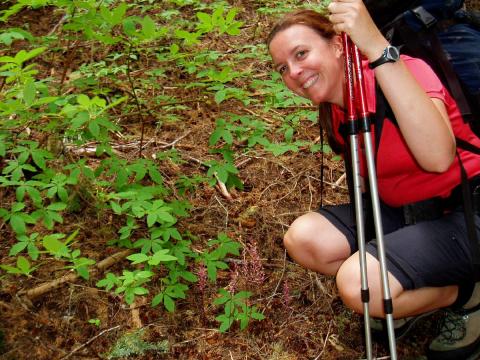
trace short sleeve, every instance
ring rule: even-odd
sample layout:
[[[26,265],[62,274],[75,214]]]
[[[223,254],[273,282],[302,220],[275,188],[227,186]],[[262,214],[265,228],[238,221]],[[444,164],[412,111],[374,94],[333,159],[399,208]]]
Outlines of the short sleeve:
[[[438,98],[445,102],[446,102],[446,95],[445,88],[441,81],[430,66],[424,61],[420,59],[402,55],[402,59],[409,70],[419,83],[420,85],[430,97]]]

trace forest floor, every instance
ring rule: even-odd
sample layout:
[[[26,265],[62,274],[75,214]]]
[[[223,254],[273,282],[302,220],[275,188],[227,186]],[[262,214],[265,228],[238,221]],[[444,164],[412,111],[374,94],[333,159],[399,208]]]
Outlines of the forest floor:
[[[214,319],[219,310],[212,304],[216,291],[212,284],[201,290],[193,286],[188,298],[178,300],[175,312],[170,313],[161,307],[150,307],[149,299],[139,298],[129,307],[119,295],[97,288],[94,284],[106,274],[98,272],[87,281],[73,278],[39,296],[24,297],[25,292],[70,274],[62,264],[52,259],[38,268],[32,277],[0,276],[0,328],[2,336],[0,358],[8,360],[85,359],[112,358],[114,346],[132,349],[128,359],[263,359],[276,360],[299,359],[360,359],[365,357],[361,316],[352,312],[343,305],[337,294],[333,277],[323,276],[299,267],[286,253],[282,244],[282,238],[289,225],[299,215],[317,209],[320,203],[322,155],[311,153],[308,148],[300,148],[298,152],[275,156],[270,152],[259,150],[246,153],[236,161],[245,188],[229,190],[230,199],[217,188],[202,184],[188,194],[192,208],[189,216],[176,225],[184,233],[188,232],[205,241],[222,232],[251,249],[256,249],[261,259],[261,268],[256,270],[264,277],[261,281],[252,281],[252,269],[246,269],[248,253],[242,258],[229,258],[230,269],[219,271],[216,286],[229,284],[235,268],[239,275],[237,287],[254,293],[258,308],[263,312],[265,320],[251,322],[245,331],[235,324],[225,333],[218,332],[219,323]],[[183,120],[158,123],[154,116],[145,118],[145,146],[143,156],[148,157],[172,143],[184,161],[178,163],[163,161],[158,165],[167,182],[180,174],[193,174],[207,171],[199,163],[209,155],[208,141],[216,120],[224,111],[253,113],[257,110],[236,100],[217,104],[211,100],[199,101],[201,90],[172,87],[169,91],[185,100],[185,106],[176,114]],[[105,245],[116,234],[111,219],[91,211],[69,214],[57,230],[66,233],[78,228],[82,231],[82,254],[99,261],[124,250]],[[434,335],[437,316],[431,316],[415,326],[410,335],[398,342],[399,359],[422,359],[426,348]],[[323,204],[336,204],[348,201],[343,164],[328,154],[323,158],[324,176]],[[31,33],[48,34],[61,19],[48,8],[22,11],[10,20],[9,26],[21,26],[28,23]],[[253,15],[252,5],[245,7],[241,15],[243,22],[261,29],[249,31],[233,40],[238,43],[261,43],[272,20],[266,16]],[[39,63],[43,70],[52,76],[61,77],[63,58],[70,55],[67,50]],[[300,139],[318,143],[318,125],[308,120],[302,120],[295,136]],[[91,55],[99,62],[102,55],[100,51],[92,55],[87,47],[79,45],[72,56],[71,70]],[[6,258],[15,238],[1,222],[0,258]],[[125,126],[130,133],[138,136],[140,132],[138,117],[134,113],[125,115]],[[389,351],[383,344],[374,343],[374,355],[380,359],[388,358]],[[268,71],[264,64],[253,60],[248,64],[260,77]],[[167,74],[171,83],[188,82],[183,73],[172,71]],[[205,40],[200,46],[227,50],[230,44]],[[125,158],[138,157],[138,148],[125,148],[120,150]],[[121,259],[107,271],[120,272],[126,261]],[[0,195],[2,203],[12,202],[15,194],[10,192]],[[281,126],[274,117],[265,119],[275,126]],[[288,114],[289,108],[278,110],[280,116]],[[150,64],[141,64],[138,71],[143,72]]]

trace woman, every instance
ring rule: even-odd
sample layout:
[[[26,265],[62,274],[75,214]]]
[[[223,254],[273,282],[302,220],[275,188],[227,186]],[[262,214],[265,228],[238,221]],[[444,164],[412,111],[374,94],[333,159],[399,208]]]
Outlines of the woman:
[[[396,119],[397,124],[385,119],[377,153],[378,188],[382,204],[382,214],[390,289],[394,307],[394,319],[403,319],[447,307],[455,308],[449,314],[464,331],[445,334],[452,327],[448,323],[430,346],[429,353],[430,358],[464,359],[480,342],[480,286],[474,286],[470,247],[460,200],[445,207],[440,217],[406,225],[403,207],[433,198],[452,199],[460,184],[460,165],[456,155],[457,150],[473,187],[480,185],[480,156],[456,148],[455,135],[480,147],[480,141],[463,121],[454,101],[432,71],[423,61],[405,56],[396,57],[388,42],[375,25],[362,2],[358,0],[337,0],[330,3],[328,17],[306,9],[289,14],[274,26],[267,40],[268,47],[275,67],[290,90],[317,105],[328,106],[331,115],[326,124],[329,140],[333,147],[345,152],[345,141],[338,130],[345,121],[344,86],[344,59],[340,33],[345,32],[357,46],[364,57],[364,74],[369,111],[375,112],[375,83],[379,86]],[[346,305],[358,313],[363,311],[360,293],[360,278],[355,229],[348,205],[340,205],[305,214],[295,220],[285,235],[284,242],[290,256],[302,266],[327,275],[335,275],[340,296]],[[376,257],[376,244],[374,239],[367,246],[367,262],[370,296],[370,312],[373,317],[384,317],[379,267]],[[475,215],[476,228],[480,230],[480,217]]]

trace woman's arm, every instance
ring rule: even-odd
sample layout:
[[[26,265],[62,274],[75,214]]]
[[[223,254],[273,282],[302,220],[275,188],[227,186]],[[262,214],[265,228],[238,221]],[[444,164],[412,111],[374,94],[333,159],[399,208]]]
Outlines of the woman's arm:
[[[438,99],[430,98],[411,73],[402,60],[393,63],[386,63],[375,68],[375,77],[394,113],[400,130],[410,150],[421,167],[427,171],[442,172],[448,169],[455,157],[455,140],[444,103]],[[379,58],[388,43],[374,23],[361,0],[335,0],[328,6],[331,12],[330,19],[334,24],[335,30],[346,32],[362,53],[371,62]]]

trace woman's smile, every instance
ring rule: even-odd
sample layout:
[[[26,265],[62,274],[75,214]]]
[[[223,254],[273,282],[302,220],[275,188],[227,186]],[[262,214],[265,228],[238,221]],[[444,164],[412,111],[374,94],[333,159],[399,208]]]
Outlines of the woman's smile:
[[[302,87],[304,88],[302,89],[307,89],[309,88],[316,83],[319,78],[319,76],[320,75],[316,74],[311,77],[305,82],[304,83]]]

